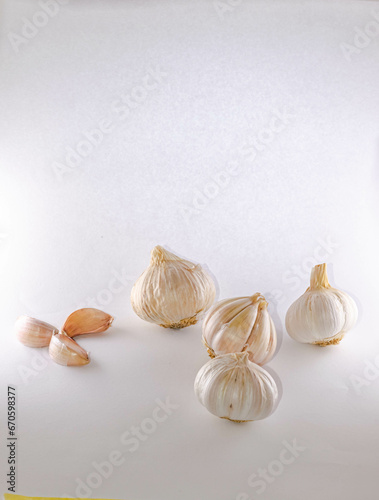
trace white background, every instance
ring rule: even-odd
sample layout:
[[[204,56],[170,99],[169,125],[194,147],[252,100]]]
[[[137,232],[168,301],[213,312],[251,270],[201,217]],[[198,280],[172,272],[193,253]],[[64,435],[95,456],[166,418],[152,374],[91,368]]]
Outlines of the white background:
[[[18,493],[27,495],[78,496],[78,480],[85,481],[114,449],[123,453],[124,461],[98,488],[92,488],[91,496],[136,500],[299,500],[375,498],[378,490],[379,430],[379,373],[365,371],[379,357],[379,333],[377,325],[378,229],[378,201],[379,34],[346,55],[359,30],[372,29],[377,1],[314,2],[245,1],[223,10],[227,2],[72,1],[20,45],[11,42],[42,7],[34,1],[8,0],[1,3],[1,98],[0,269],[1,347],[0,351],[1,489],[6,492],[6,385],[18,385]],[[282,382],[283,396],[277,411],[267,420],[238,426],[210,415],[192,393],[195,375],[208,358],[201,342],[201,325],[173,332],[145,323],[133,314],[129,300],[131,285],[148,264],[150,250],[159,243],[194,261],[206,264],[217,279],[220,298],[253,294],[258,291],[267,295],[283,343],[270,365]],[[307,288],[310,266],[321,261],[328,262],[330,281],[356,298],[360,312],[359,323],[340,345],[323,348],[297,344],[282,330],[286,308]],[[81,339],[80,344],[91,352],[91,365],[70,369],[36,359],[38,351],[24,347],[13,338],[13,321],[25,313],[60,326],[68,314],[91,300],[117,318],[109,334]],[[158,397],[180,406],[131,454],[119,437],[151,416]],[[112,131],[75,167],[57,175],[57,163],[64,163],[68,148],[74,148],[105,119],[111,121]],[[306,448],[258,493],[250,478],[262,468],[277,471],[284,440]],[[282,130],[267,137],[267,128],[276,112],[291,115]],[[152,67],[166,76],[144,95],[140,88]],[[131,101],[128,116],[123,120],[114,108],[123,96]],[[254,160],[243,154],[254,141],[259,141]],[[113,274],[124,275],[124,283],[114,288]]]

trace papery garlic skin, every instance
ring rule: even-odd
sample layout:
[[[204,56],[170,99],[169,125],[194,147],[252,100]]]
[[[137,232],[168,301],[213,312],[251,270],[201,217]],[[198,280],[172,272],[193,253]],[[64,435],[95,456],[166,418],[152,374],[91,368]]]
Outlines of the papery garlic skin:
[[[341,340],[346,332],[354,326],[357,320],[358,314],[358,309],[353,299],[346,293],[331,287],[328,281],[326,268],[326,264],[321,264],[316,266],[312,269],[310,286],[303,295],[294,302],[287,311],[285,323],[287,331],[293,339],[303,343],[309,343],[324,346],[332,344],[338,344]]]
[[[15,323],[15,331],[17,339],[25,346],[39,348],[49,346],[52,336],[60,330],[47,323],[28,316],[20,316]]]
[[[80,366],[88,364],[90,360],[87,352],[81,347],[70,337],[63,333],[59,333],[54,335],[51,339],[49,347],[49,356],[57,363],[64,366]]]
[[[152,250],[150,265],[135,283],[131,293],[131,301],[134,312],[141,318],[149,322],[154,323],[166,328],[181,328],[195,324],[200,314],[207,310],[214,302],[216,290],[212,277],[204,271],[201,266],[180,258],[159,245]]]
[[[111,326],[114,319],[112,316],[100,310],[93,308],[83,308],[73,312],[66,320],[62,329],[62,331],[70,337],[89,334],[100,333],[106,331]]]
[[[261,294],[257,293],[250,297],[242,297],[223,300],[217,303],[209,310],[203,323],[203,342],[211,356],[236,352],[247,352],[251,361],[260,365],[267,363],[274,355],[277,344],[276,329],[267,309],[268,303]]]
[[[278,391],[276,383],[270,374],[260,366],[248,360],[248,352],[221,355],[211,360],[202,367],[197,375],[194,386],[195,393],[202,405],[206,407],[209,412],[219,417],[238,422],[260,420],[269,416],[275,410],[278,400]]]

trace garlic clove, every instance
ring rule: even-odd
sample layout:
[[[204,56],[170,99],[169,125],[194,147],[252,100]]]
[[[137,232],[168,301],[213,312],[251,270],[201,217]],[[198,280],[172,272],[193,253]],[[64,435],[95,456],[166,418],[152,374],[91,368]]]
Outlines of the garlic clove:
[[[20,316],[15,323],[15,331],[17,339],[26,346],[39,348],[49,346],[52,336],[60,330],[47,323],[28,316]]]
[[[249,353],[249,360],[261,365],[268,362],[275,353],[277,342],[276,330],[273,322],[267,310],[268,303],[259,292],[252,296],[224,300],[214,305],[207,314],[203,324],[203,342],[207,349],[210,356],[245,351]]]
[[[303,343],[309,343],[323,346],[337,344],[341,341],[345,333],[355,325],[358,315],[357,307],[353,299],[346,293],[331,287],[328,280],[327,273],[326,264],[320,264],[313,268],[311,274],[310,286],[303,295],[296,300],[289,308],[286,315],[286,328],[289,334],[293,339]]]
[[[216,293],[215,285],[210,275],[203,270],[201,266],[179,257],[160,246],[156,246],[152,251],[150,264],[134,285],[131,294],[131,301],[134,312],[141,318],[149,322],[154,323],[166,328],[173,328],[178,329],[195,324],[199,320],[199,315],[208,309],[214,301]]]
[[[112,316],[100,310],[93,308],[84,308],[75,311],[71,314],[67,318],[62,329],[69,337],[73,337],[81,335],[105,332],[111,325],[114,319]]]
[[[273,378],[268,372],[258,365],[248,360],[248,352],[220,355],[206,363],[198,372],[194,386],[195,393],[202,405],[206,407],[209,412],[219,417],[238,422],[243,422],[263,419],[269,416],[275,409],[279,398],[277,386]]]
[[[90,361],[88,353],[71,338],[63,333],[56,333],[51,339],[49,347],[49,353],[51,358],[57,363],[64,366],[79,366],[88,364]]]

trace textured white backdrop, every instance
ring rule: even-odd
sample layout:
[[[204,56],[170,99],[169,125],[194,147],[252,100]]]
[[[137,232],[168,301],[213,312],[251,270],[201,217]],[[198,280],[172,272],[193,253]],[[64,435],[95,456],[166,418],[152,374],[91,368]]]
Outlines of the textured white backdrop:
[[[18,493],[30,495],[110,497],[126,500],[297,500],[376,498],[378,488],[379,432],[379,372],[366,367],[379,360],[379,333],[376,319],[378,266],[378,212],[379,2],[211,1],[70,1],[43,14],[42,1],[3,0],[0,9],[1,98],[0,267],[1,350],[0,427],[5,434],[7,384],[18,386]],[[356,297],[361,315],[357,326],[338,347],[319,348],[297,344],[284,333],[281,348],[269,367],[280,377],[284,395],[275,414],[265,421],[238,426],[212,416],[194,399],[193,384],[196,372],[209,359],[201,343],[201,325],[174,333],[142,322],[131,311],[129,298],[132,281],[146,268],[152,246],[163,244],[185,257],[207,265],[217,278],[220,298],[263,292],[269,298],[279,332],[289,304],[307,288],[309,269],[315,263],[328,261],[332,283]],[[23,347],[13,338],[12,325],[19,314],[28,314],[60,326],[70,311],[90,303],[117,316],[111,332],[98,338],[83,338],[80,343],[92,353],[92,363],[86,367],[69,369],[36,358],[39,351]],[[152,416],[157,400],[169,397],[178,407],[131,453],[120,437]],[[109,477],[96,482],[96,466],[118,451],[123,455]],[[290,464],[280,465],[284,444],[295,441],[302,449]],[[0,444],[1,488],[6,492],[6,448],[3,436]],[[77,489],[83,483],[98,485],[87,490]]]

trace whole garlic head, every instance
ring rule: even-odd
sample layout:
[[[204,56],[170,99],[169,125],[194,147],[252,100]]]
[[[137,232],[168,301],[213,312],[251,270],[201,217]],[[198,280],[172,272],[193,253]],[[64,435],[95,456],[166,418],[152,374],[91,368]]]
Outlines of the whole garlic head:
[[[247,352],[221,355],[211,360],[202,367],[198,373],[194,385],[195,393],[202,405],[206,407],[209,412],[219,417],[238,422],[258,420],[268,417],[275,409],[278,399],[278,391],[275,381],[269,373],[258,365],[249,361]]]
[[[247,352],[251,361],[260,365],[267,363],[272,357],[276,349],[277,341],[275,326],[267,310],[268,303],[261,294],[257,293],[250,297],[242,297],[223,300],[215,304],[208,313],[203,323],[203,342],[212,358],[216,355],[239,352]]]
[[[353,299],[346,293],[338,290],[330,286],[327,276],[326,263],[315,266],[312,270],[310,282],[310,286],[303,295],[294,302],[287,311],[286,318],[286,328],[289,334],[293,339],[303,343],[309,343],[324,346],[332,344],[338,344],[341,340],[346,332],[352,328],[355,324],[357,319],[358,313],[357,307]]]
[[[149,322],[154,323],[166,328],[182,328],[196,323],[200,314],[208,309],[214,301],[216,292],[215,285],[210,275],[205,272],[200,265],[182,259],[160,246],[156,246],[152,251],[150,265],[135,283],[131,293],[131,301],[134,312],[141,318]]]

